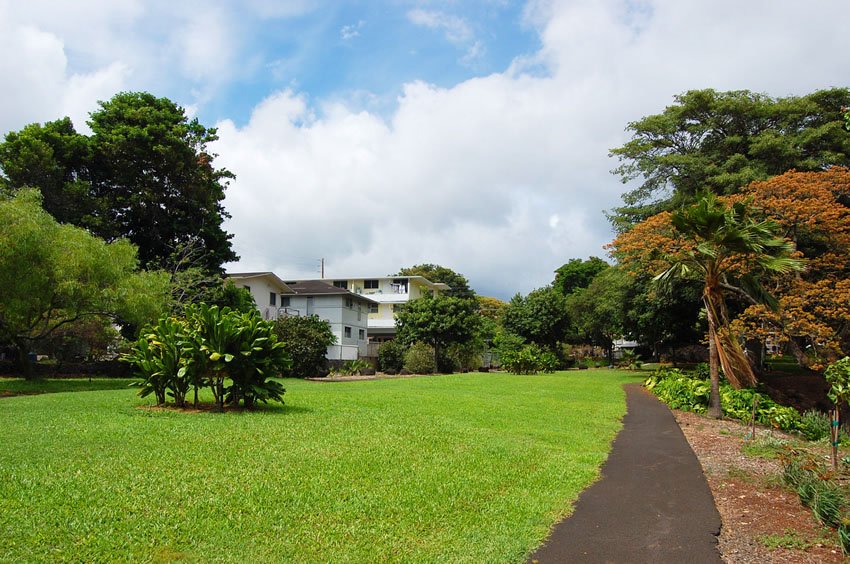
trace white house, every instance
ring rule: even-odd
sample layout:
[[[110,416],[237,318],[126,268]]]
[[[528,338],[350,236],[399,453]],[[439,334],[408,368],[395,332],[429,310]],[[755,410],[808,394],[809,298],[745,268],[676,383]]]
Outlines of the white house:
[[[380,342],[392,339],[396,333],[396,328],[394,314],[395,308],[412,300],[428,295],[437,294],[450,289],[448,285],[441,283],[434,283],[421,276],[386,276],[386,277],[334,279],[328,279],[319,281],[328,285],[370,298],[372,302],[369,307],[368,314],[368,334],[371,342]]]
[[[238,287],[248,289],[254,299],[255,303],[263,318],[267,320],[277,319],[280,314],[280,308],[284,306],[281,298],[295,293],[285,282],[271,272],[253,272],[249,273],[227,273],[227,279],[231,281]]]
[[[336,344],[328,347],[327,358],[331,360],[353,360],[367,355],[367,347],[369,332],[369,323],[368,319],[370,308],[377,303],[369,297],[336,287],[319,280],[286,283],[295,294],[282,297],[283,314],[304,316],[315,315],[329,322],[332,330],[337,340]]]

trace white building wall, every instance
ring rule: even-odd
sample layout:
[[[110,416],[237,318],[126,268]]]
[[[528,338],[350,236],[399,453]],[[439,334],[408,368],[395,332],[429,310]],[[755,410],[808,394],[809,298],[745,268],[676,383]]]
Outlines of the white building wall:
[[[262,317],[267,320],[276,319],[278,307],[281,307],[281,298],[280,289],[277,285],[273,285],[266,279],[259,277],[242,280],[234,280],[235,286],[243,288],[248,288]],[[270,292],[276,293],[276,305],[272,305],[270,301]]]
[[[302,316],[307,316],[310,308],[310,313],[330,323],[331,329],[336,338],[336,344],[328,347],[327,358],[332,359],[352,360],[367,354],[368,324],[368,308],[367,304],[352,297],[341,295],[329,295],[303,296],[295,295],[289,297],[288,312]],[[352,308],[347,307],[346,299],[352,299]],[[350,337],[346,337],[345,327],[350,327]],[[308,301],[312,298],[312,307],[308,308]],[[355,354],[354,358],[349,358],[351,354]],[[361,340],[361,329],[363,332]]]

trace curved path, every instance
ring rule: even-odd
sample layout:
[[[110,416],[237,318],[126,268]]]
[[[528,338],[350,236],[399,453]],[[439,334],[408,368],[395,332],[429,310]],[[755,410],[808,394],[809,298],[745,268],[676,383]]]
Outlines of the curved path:
[[[549,563],[722,563],[717,547],[717,536],[721,527],[720,517],[700,465],[669,409],[638,384],[626,384],[627,413],[608,459],[602,468],[602,478],[580,495],[573,514],[555,526],[545,544],[531,556],[530,562]]]

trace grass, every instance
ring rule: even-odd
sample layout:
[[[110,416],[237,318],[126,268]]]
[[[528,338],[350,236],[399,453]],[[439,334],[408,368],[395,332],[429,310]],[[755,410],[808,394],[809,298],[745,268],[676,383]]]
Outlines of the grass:
[[[0,397],[11,395],[27,395],[49,393],[127,389],[133,380],[118,378],[83,378],[43,379],[27,380],[16,378],[0,378]]]
[[[522,561],[545,537],[550,527],[568,513],[579,492],[595,480],[626,410],[621,384],[636,377],[622,372],[597,370],[525,377],[496,374],[477,374],[333,384],[286,380],[286,406],[270,406],[253,413],[181,413],[137,408],[146,404],[129,389],[0,399],[3,447],[0,451],[0,561],[386,561],[441,562]]]

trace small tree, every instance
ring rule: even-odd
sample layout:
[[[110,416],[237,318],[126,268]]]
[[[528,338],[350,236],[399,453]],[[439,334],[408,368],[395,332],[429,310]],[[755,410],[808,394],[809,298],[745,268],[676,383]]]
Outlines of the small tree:
[[[283,349],[292,361],[291,366],[283,374],[287,376],[302,378],[320,375],[327,368],[327,348],[336,342],[336,338],[328,322],[313,315],[302,317],[293,316],[279,318],[274,324],[274,331],[278,339],[283,344]]]
[[[477,311],[477,304],[474,300],[461,298],[441,296],[429,296],[409,302],[396,314],[397,326],[397,338],[403,342],[411,344],[420,341],[430,344],[433,348],[436,362],[441,358],[441,348],[454,343],[462,344],[469,342],[475,338],[481,320]]]
[[[381,344],[378,350],[378,360],[379,368],[383,371],[400,371],[404,366],[404,359],[407,348],[400,339],[394,339]]]

